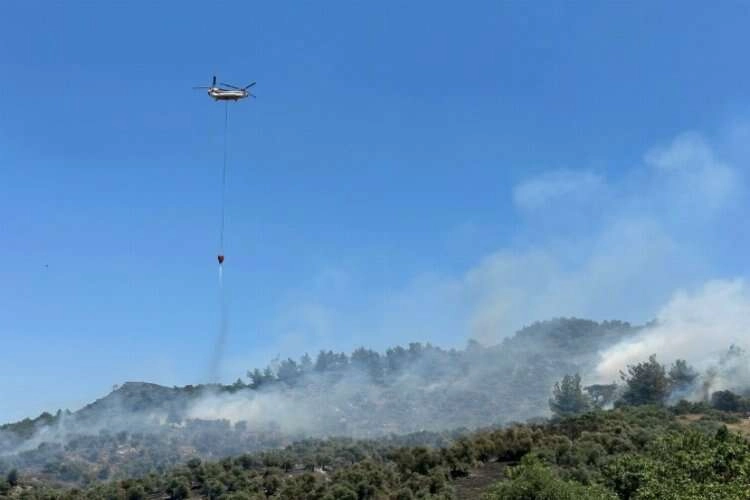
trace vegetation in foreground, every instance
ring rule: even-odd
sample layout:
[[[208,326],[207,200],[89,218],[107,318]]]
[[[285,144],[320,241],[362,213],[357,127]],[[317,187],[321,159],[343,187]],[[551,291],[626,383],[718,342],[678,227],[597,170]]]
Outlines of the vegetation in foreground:
[[[750,445],[744,437],[727,429],[741,421],[738,415],[715,410],[705,405],[683,404],[671,409],[652,405],[622,407],[607,411],[600,410],[561,418],[542,424],[520,424],[500,429],[488,429],[456,437],[448,446],[405,446],[348,439],[309,440],[278,450],[207,462],[196,459],[171,470],[139,478],[107,482],[83,488],[63,488],[44,484],[11,471],[0,485],[0,494],[10,498],[45,499],[144,499],[148,498],[261,499],[443,499],[462,498],[461,483],[466,477],[491,462],[507,463],[506,473],[484,492],[483,500],[506,499],[746,499],[750,490]]]
[[[422,433],[376,440],[359,440],[344,438],[303,440],[283,448],[215,460],[192,459],[176,467],[152,470],[139,476],[75,487],[46,480],[43,475],[21,473],[0,463],[0,497],[35,499],[175,499],[198,498],[219,500],[250,499],[456,499],[481,497],[485,500],[506,499],[750,499],[750,422],[745,414],[750,408],[748,396],[727,390],[713,392],[700,403],[681,402],[668,406],[675,396],[693,391],[709,378],[703,377],[680,359],[668,370],[652,356],[648,361],[628,367],[620,385],[582,387],[579,375],[567,375],[554,385],[549,403],[554,419],[453,433]],[[480,489],[466,486],[488,469],[498,472]],[[734,348],[729,353],[736,359],[741,353]]]

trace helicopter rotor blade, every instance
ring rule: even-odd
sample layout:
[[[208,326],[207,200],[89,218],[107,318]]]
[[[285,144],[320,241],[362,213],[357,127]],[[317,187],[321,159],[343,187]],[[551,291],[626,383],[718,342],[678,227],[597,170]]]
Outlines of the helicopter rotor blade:
[[[257,83],[255,82],[253,82],[244,87],[244,90],[246,90],[252,87]]]
[[[195,86],[191,88],[195,89],[209,89],[212,87],[202,86]]]
[[[239,90],[241,90],[240,88],[233,85],[227,83],[221,82],[221,85],[224,86]]]
[[[216,85],[216,77],[217,76],[213,75],[212,83],[212,87],[215,87]]]

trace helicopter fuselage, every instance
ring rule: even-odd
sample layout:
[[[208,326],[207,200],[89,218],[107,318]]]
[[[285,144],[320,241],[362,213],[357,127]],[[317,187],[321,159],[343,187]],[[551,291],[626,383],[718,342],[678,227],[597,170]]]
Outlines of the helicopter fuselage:
[[[228,90],[216,88],[211,88],[207,91],[208,95],[216,100],[237,100],[242,99],[248,97],[249,93],[244,90]]]

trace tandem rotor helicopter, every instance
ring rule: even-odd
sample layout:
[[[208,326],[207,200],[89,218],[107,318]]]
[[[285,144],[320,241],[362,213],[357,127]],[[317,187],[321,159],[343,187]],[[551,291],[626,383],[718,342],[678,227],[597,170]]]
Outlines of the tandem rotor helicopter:
[[[224,254],[224,240],[225,198],[227,158],[227,137],[228,115],[229,111],[228,101],[238,101],[250,96],[254,98],[257,97],[248,90],[257,83],[253,82],[243,87],[239,87],[226,83],[222,83],[217,87],[217,77],[213,75],[211,86],[196,86],[192,89],[206,89],[208,95],[216,101],[224,101],[224,149],[222,170],[221,211],[221,218],[219,251],[217,258],[220,268],[220,280],[223,272]]]
[[[228,101],[237,101],[248,97],[249,96],[255,98],[256,96],[247,90],[257,83],[253,82],[244,87],[239,87],[225,83],[219,83],[226,88],[217,87],[216,76],[213,76],[211,87],[205,86],[197,86],[192,89],[208,89],[208,95],[217,101],[221,100]]]

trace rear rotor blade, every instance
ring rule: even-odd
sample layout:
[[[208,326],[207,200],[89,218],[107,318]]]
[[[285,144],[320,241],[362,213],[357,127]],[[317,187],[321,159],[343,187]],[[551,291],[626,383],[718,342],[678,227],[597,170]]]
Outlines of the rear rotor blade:
[[[233,85],[222,82],[221,81],[221,85],[224,86],[232,88],[237,90],[241,90],[240,88]]]
[[[256,84],[256,82],[252,82],[252,83],[247,85],[247,86],[244,87],[244,90],[246,90],[252,87]]]

